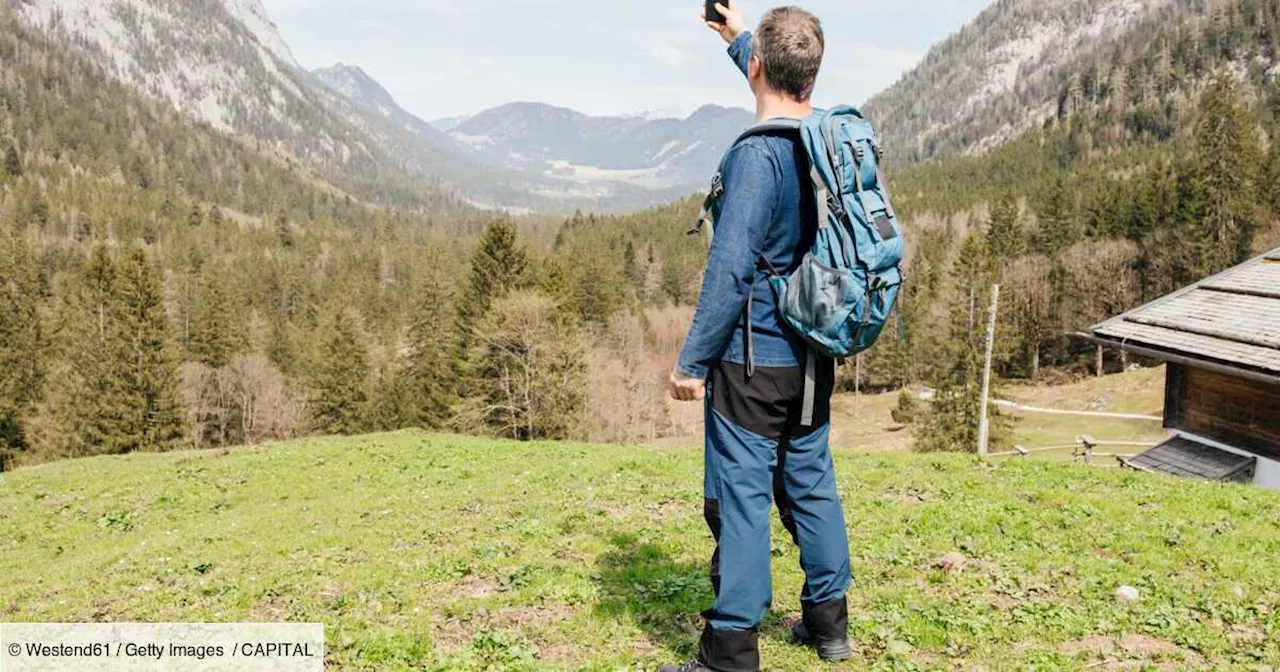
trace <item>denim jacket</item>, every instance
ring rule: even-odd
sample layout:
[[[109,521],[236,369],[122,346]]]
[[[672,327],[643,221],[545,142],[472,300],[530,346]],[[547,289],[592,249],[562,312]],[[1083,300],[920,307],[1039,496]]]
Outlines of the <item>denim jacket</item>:
[[[817,216],[811,183],[800,168],[808,165],[802,145],[783,133],[750,137],[729,150],[721,176],[725,190],[692,326],[676,366],[681,374],[695,378],[706,378],[709,367],[719,361],[746,364],[745,324],[747,300],[751,300],[753,363],[763,367],[795,367],[803,363],[806,349],[803,340],[784,325],[769,281],[770,267],[783,274],[793,271],[814,243]],[[729,54],[745,75],[751,53],[752,35],[745,31],[729,46]]]

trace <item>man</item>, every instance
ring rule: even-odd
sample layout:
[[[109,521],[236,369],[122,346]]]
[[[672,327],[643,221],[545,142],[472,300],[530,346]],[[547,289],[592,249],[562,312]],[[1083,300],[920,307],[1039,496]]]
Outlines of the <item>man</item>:
[[[826,357],[817,361],[818,382],[812,422],[802,422],[806,358],[811,356],[803,341],[783,324],[765,268],[789,274],[815,242],[817,214],[805,151],[797,137],[780,132],[749,136],[730,150],[723,169],[724,194],[693,325],[670,381],[671,395],[681,401],[706,400],[704,515],[718,546],[710,564],[716,603],[708,610],[698,658],[680,667],[664,667],[662,672],[754,672],[759,669],[758,627],[771,603],[770,505],[775,499],[784,525],[799,548],[806,581],[801,597],[804,617],[791,628],[798,640],[815,648],[824,660],[849,658],[846,594],[851,581],[847,536],[828,443],[834,362]],[[746,77],[757,102],[757,122],[777,118],[804,118],[813,112],[810,100],[823,55],[825,38],[816,17],[795,7],[775,8],[764,18],[754,36],[745,30],[742,14],[733,6],[717,5],[726,21],[707,23],[730,44],[729,53]]]

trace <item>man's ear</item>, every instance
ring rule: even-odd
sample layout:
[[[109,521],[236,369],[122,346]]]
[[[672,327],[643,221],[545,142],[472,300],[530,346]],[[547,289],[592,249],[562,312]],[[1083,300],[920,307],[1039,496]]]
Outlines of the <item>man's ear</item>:
[[[749,59],[747,76],[749,80],[754,80],[762,76],[763,72],[763,64],[760,58],[754,54],[752,54]]]

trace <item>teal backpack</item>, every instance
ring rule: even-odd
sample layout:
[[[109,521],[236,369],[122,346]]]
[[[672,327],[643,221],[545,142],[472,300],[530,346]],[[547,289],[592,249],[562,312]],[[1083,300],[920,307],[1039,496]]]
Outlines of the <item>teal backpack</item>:
[[[754,135],[783,132],[798,134],[805,146],[817,205],[817,234],[814,246],[788,276],[766,265],[784,321],[820,355],[843,359],[872,348],[883,330],[897,302],[904,278],[902,264],[906,245],[901,225],[893,210],[881,167],[883,154],[871,123],[854,107],[842,106],[826,111],[817,111],[805,120],[773,119],[749,128],[734,144]],[[721,178],[723,163],[693,233],[701,231],[719,216],[724,194]],[[806,396],[811,397],[815,358],[808,357]]]

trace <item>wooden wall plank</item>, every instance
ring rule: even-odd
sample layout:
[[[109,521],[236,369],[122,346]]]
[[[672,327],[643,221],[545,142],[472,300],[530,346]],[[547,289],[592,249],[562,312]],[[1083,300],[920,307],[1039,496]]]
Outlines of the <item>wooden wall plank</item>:
[[[1270,385],[1195,368],[1185,368],[1178,416],[1167,420],[1175,429],[1180,429],[1256,453],[1274,459],[1280,459],[1280,386]]]

